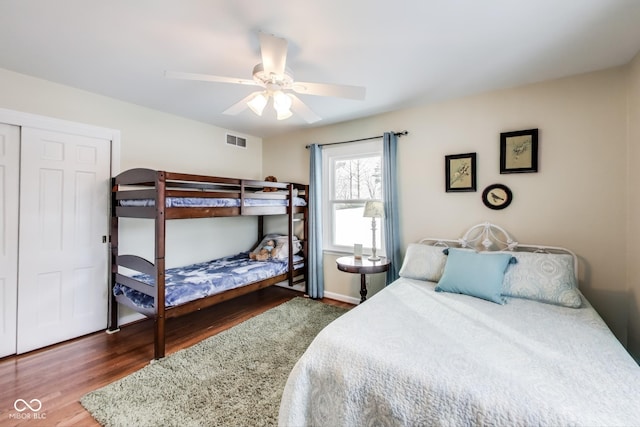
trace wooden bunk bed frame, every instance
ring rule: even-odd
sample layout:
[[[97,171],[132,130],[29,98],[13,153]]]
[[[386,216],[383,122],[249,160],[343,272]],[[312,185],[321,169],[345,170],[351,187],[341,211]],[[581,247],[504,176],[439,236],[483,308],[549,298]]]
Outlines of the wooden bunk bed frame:
[[[165,323],[166,319],[193,312],[242,295],[285,281],[291,286],[304,281],[306,293],[308,233],[307,206],[294,206],[294,194],[308,202],[308,185],[185,174],[139,168],[125,171],[112,179],[111,224],[111,295],[109,333],[119,330],[118,303],[128,306],[135,311],[154,319],[154,360],[165,356]],[[165,255],[166,221],[176,219],[243,216],[256,216],[258,220],[258,245],[264,234],[264,215],[288,215],[288,268],[286,273],[172,307],[165,307]],[[118,236],[119,218],[145,218],[155,220],[155,259],[153,263],[137,255],[120,255],[118,251]],[[240,207],[166,207],[166,201],[169,197],[192,198],[229,198],[240,199]],[[123,295],[114,296],[113,288],[117,282],[153,298],[153,309],[139,308]],[[294,262],[294,223],[303,222],[302,230],[303,236],[299,240],[302,245],[302,261]],[[287,204],[276,206],[246,206],[245,199],[274,199],[287,200]],[[155,278],[155,286],[149,285],[119,271],[120,266]],[[120,206],[120,200],[152,200],[147,206]],[[265,188],[278,189],[271,192],[262,192]]]

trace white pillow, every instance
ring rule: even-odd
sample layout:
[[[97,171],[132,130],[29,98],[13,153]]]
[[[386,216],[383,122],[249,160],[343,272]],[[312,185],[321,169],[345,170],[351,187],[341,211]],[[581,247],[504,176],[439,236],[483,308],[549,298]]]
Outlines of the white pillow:
[[[581,307],[582,303],[580,293],[577,288],[574,271],[573,257],[568,254],[558,254],[515,252],[511,254],[517,259],[517,263],[510,265],[505,274],[504,281],[503,295],[511,297],[530,299],[552,304],[575,308]]]
[[[288,258],[288,236],[284,235],[286,236],[281,236],[276,238],[276,248],[278,248],[277,253],[274,258],[283,260]],[[293,248],[293,253],[294,255],[302,250],[302,246],[297,237],[293,236],[292,240]]]
[[[442,252],[447,248],[440,246],[436,246],[414,243],[408,245],[406,253],[399,273],[400,277],[427,281],[438,282],[442,276],[446,262],[447,256]]]
[[[273,258],[282,260],[288,258],[288,235],[273,234],[269,234],[264,237],[260,243],[252,252],[256,254],[266,245],[269,240],[273,240],[275,242],[275,246],[278,250],[276,254]],[[296,254],[303,248],[297,237],[293,235],[293,253]]]

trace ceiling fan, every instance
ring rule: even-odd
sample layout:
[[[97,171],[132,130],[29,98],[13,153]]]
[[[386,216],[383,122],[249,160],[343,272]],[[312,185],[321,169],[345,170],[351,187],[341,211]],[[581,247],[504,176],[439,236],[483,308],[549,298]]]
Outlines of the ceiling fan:
[[[286,66],[286,61],[288,44],[286,39],[263,33],[259,33],[260,50],[262,62],[256,65],[253,70],[253,79],[245,79],[203,74],[168,71],[164,72],[167,78],[229,83],[257,86],[263,88],[251,94],[225,110],[222,114],[235,115],[248,108],[260,116],[271,98],[279,120],[287,119],[293,115],[292,110],[310,124],[321,119],[293,93],[344,98],[359,100],[365,99],[365,87],[317,83],[301,82],[295,81],[291,72]]]

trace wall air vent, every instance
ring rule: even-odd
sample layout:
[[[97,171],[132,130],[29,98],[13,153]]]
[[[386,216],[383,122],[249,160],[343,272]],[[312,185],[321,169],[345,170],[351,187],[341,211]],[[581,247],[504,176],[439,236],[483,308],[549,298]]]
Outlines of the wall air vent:
[[[227,144],[232,145],[239,147],[246,148],[246,138],[235,136],[230,134],[226,134],[226,140]]]

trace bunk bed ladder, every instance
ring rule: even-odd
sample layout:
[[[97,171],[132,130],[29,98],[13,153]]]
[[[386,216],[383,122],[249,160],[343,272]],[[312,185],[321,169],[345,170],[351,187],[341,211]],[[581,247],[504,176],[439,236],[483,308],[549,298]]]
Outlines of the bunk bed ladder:
[[[309,228],[308,214],[309,194],[309,185],[304,185],[303,189],[307,205],[302,208],[302,220],[303,224],[302,228],[303,238],[301,242],[302,246],[302,252],[304,260],[304,265],[302,268],[302,278],[297,281],[296,283],[304,282],[305,291],[305,295],[308,295],[308,250]]]
[[[294,222],[294,213],[293,184],[289,183],[288,186],[288,199],[287,208],[288,230],[288,260],[287,279],[289,287],[293,286],[294,273],[295,269],[293,258],[294,252],[293,254]]]
[[[245,209],[244,210],[245,204],[245,180],[241,180],[240,183],[240,200],[239,213],[241,216],[244,215]]]
[[[156,273],[155,275],[156,295],[154,299],[154,332],[155,336],[154,343],[154,359],[159,359],[165,357],[165,255],[166,249],[165,245],[166,237],[166,196],[165,192],[166,188],[166,178],[165,173],[161,171],[157,173],[155,191],[156,191],[155,240],[155,261]]]
[[[118,259],[118,231],[119,219],[116,214],[116,192],[118,188],[115,178],[111,178],[112,187],[110,211],[111,216],[110,221],[110,247],[111,265],[109,289],[110,295],[109,302],[110,300],[109,313],[110,318],[107,333],[114,333],[119,331],[119,315],[118,304],[112,289],[116,283],[116,275],[118,272],[117,257]]]
[[[305,294],[308,294],[307,287],[307,276],[308,268],[307,264],[308,254],[307,237],[309,232],[308,227],[308,208],[304,207],[297,210],[292,207],[293,203],[293,185],[289,184],[289,208],[287,212],[288,216],[288,235],[292,237],[289,240],[289,262],[291,267],[288,273],[288,277],[289,287],[301,283],[305,283]],[[293,260],[293,240],[296,222],[302,222],[302,235],[299,239],[302,249],[303,260],[296,263]],[[309,188],[306,184],[302,189],[306,197]],[[301,262],[304,264],[301,269],[294,268]],[[301,218],[296,217],[296,214],[301,214]]]

